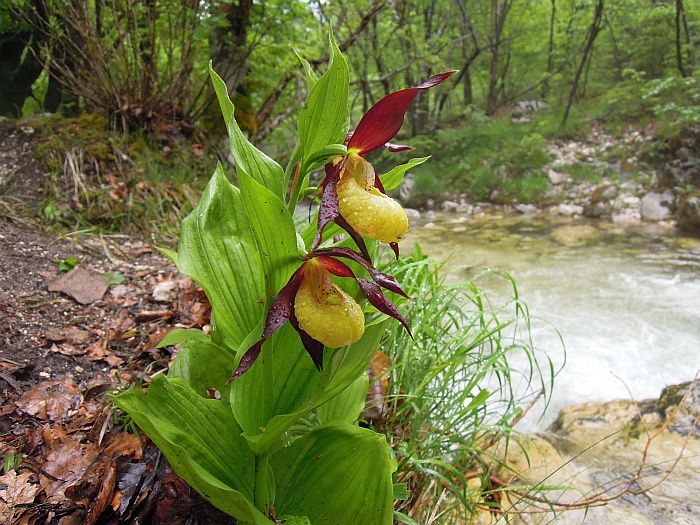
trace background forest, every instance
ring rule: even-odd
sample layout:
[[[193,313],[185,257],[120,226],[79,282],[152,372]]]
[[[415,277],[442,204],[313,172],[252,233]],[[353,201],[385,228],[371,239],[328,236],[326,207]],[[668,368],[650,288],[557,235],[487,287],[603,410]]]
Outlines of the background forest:
[[[0,181],[0,202],[7,217],[78,238],[83,233],[99,234],[99,243],[112,263],[105,238],[150,237],[158,246],[175,247],[183,220],[197,205],[217,160],[232,174],[227,133],[209,74],[209,64],[220,75],[235,106],[235,117],[247,139],[281,163],[290,158],[295,145],[298,118],[315,74],[327,71],[329,26],[350,68],[350,129],[354,129],[362,115],[386,94],[420,83],[434,74],[455,69],[459,72],[413,101],[396,142],[414,146],[415,152],[372,153],[369,159],[380,173],[416,157],[432,156],[431,161],[410,167],[411,196],[402,203],[415,208],[483,203],[536,206],[571,206],[570,188],[582,180],[591,193],[632,182],[640,196],[653,188],[700,200],[700,82],[700,2],[691,0],[0,0],[0,131],[31,143],[31,149],[8,144],[18,156],[39,156],[38,184],[46,184],[38,205],[12,196],[5,181],[24,176],[16,170]],[[529,314],[510,275],[487,271],[457,286],[447,286],[442,267],[432,265],[417,247],[391,268],[416,299],[407,306],[415,341],[399,331],[384,343],[394,387],[405,396],[374,425],[401,445],[399,467],[412,496],[397,515],[406,523],[439,523],[431,509],[461,508],[466,520],[475,510],[475,490],[487,509],[507,508],[510,476],[493,475],[502,461],[494,451],[524,413],[513,386],[515,375],[546,396],[551,392],[548,358],[538,361],[530,335]],[[557,168],[567,184],[552,180],[552,146],[572,160]],[[501,278],[508,289],[503,305],[481,290]],[[531,359],[529,371],[510,368],[508,358],[521,350]],[[479,382],[493,370],[503,381],[498,392],[488,392]],[[686,162],[690,177],[663,178],[675,160]],[[62,272],[78,262],[72,252],[53,261]],[[552,488],[519,486],[525,496]],[[585,507],[593,498],[575,504]]]
[[[220,137],[225,135],[206,72],[209,59],[225,81],[236,106],[237,120],[253,142],[277,158],[289,152],[297,115],[307,90],[297,52],[321,71],[327,61],[325,31],[330,24],[351,68],[351,112],[355,120],[382,96],[452,67],[460,72],[436,92],[420,97],[411,108],[399,139],[433,155],[433,162],[415,169],[417,198],[439,197],[447,184],[455,195],[463,191],[473,201],[542,202],[546,189],[547,140],[564,136],[583,136],[597,125],[617,134],[630,126],[647,129],[658,138],[642,152],[645,163],[663,163],[685,134],[695,135],[700,118],[699,89],[696,76],[700,42],[700,9],[694,0],[424,0],[239,1],[99,0],[88,2],[6,0],[0,15],[0,115],[25,117],[42,111],[83,118],[74,129],[45,120],[51,138],[44,151],[59,171],[66,151],[79,145],[84,164],[102,164],[103,171],[129,172],[128,191],[144,178],[149,182],[188,182],[209,172],[189,168],[204,151],[223,157]],[[163,197],[188,212],[192,204],[186,195],[167,195]],[[99,215],[124,220],[122,211],[101,208]],[[597,177],[585,169],[571,172],[573,177]],[[539,110],[534,119],[523,117],[522,108]],[[117,133],[110,143],[104,137],[106,129]],[[67,210],[51,214],[65,218]]]

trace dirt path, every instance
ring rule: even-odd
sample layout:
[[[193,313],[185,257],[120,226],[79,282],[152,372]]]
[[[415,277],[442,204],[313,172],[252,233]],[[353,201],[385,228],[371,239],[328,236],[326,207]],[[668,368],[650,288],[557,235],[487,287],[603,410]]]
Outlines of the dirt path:
[[[62,238],[38,229],[47,175],[31,153],[36,140],[30,126],[16,127],[14,122],[0,121],[0,455],[5,461],[0,477],[0,523],[31,525],[37,523],[58,525],[135,523],[176,524],[234,523],[231,519],[214,509],[174,474],[158,450],[144,437],[127,432],[128,422],[113,409],[104,395],[149,377],[167,368],[174,350],[155,348],[165,334],[176,327],[200,327],[209,322],[210,309],[204,294],[149,243],[129,236],[71,235]],[[76,263],[72,271],[59,267],[74,258]]]

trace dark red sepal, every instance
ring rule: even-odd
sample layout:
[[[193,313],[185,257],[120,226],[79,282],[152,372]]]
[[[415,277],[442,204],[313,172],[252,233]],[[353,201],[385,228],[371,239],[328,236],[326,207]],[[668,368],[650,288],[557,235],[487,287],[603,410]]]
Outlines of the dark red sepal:
[[[316,249],[321,244],[323,231],[329,222],[333,222],[336,218],[340,216],[337,191],[337,185],[341,171],[345,163],[345,158],[344,160],[328,169],[327,167],[327,174],[321,184],[322,189],[322,193],[318,216],[317,231],[312,244],[312,249]]]
[[[387,298],[381,290],[378,284],[369,280],[358,278],[356,280],[363,293],[371,304],[381,312],[394,318],[400,322],[412,338],[413,337],[406,319],[391,300]]]
[[[262,349],[265,339],[262,339],[246,351],[246,352],[241,359],[236,370],[228,381],[227,384],[231,382],[246,372],[247,372],[257,359]]]
[[[290,318],[290,323],[298,333],[304,347],[314,363],[319,372],[322,371],[324,345],[320,342],[312,338],[309,334],[299,327],[296,316],[293,312]]]
[[[371,263],[371,258],[367,249],[366,244],[362,236],[339,214],[335,219],[334,222],[339,226],[345,230],[355,242],[363,256],[367,261]],[[378,180],[378,177],[375,177],[375,180]]]
[[[378,270],[373,266],[360,254],[346,247],[336,247],[324,248],[315,251],[305,257],[308,259],[309,255],[317,257],[323,255],[334,257],[341,257],[350,259],[358,263],[366,269],[375,282],[387,289],[404,297],[409,298],[407,294],[403,291],[395,277],[384,273]]]
[[[456,72],[452,71],[439,74],[432,77],[418,86],[398,91],[387,95],[370,108],[360,121],[347,144],[348,150],[355,150],[362,154],[368,153],[382,147],[395,137],[402,125],[405,113],[412,102],[421,90],[433,87],[441,83]]]
[[[399,254],[399,246],[397,242],[390,242],[389,245],[393,251],[395,255],[395,259],[398,260],[400,255]]]
[[[414,149],[413,147],[406,145],[399,144],[395,144],[388,142],[384,145],[385,148],[391,152],[396,152],[409,151]]]
[[[315,257],[317,261],[321,263],[330,273],[339,277],[343,277],[356,278],[350,267],[341,261],[329,256],[322,255]]]
[[[286,324],[294,314],[293,309],[294,299],[303,278],[303,272],[304,264],[302,264],[299,269],[295,272],[287,283],[280,291],[274,299],[266,318],[262,336],[260,340],[247,350],[241,359],[236,370],[228,382],[232,381],[250,369],[259,356],[264,342],[269,337]]]

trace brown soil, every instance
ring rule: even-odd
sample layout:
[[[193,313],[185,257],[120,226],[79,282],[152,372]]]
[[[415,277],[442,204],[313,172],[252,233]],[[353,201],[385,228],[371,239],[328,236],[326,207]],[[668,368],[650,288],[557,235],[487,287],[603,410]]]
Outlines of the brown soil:
[[[125,420],[111,406],[103,392],[113,392],[168,368],[172,350],[155,348],[166,333],[176,327],[201,327],[209,322],[209,306],[203,293],[148,242],[127,236],[68,235],[48,234],[40,219],[47,173],[32,153],[35,138],[30,125],[0,120],[0,455],[6,461],[0,475],[0,523],[24,524],[123,523],[230,523],[234,522],[208,505],[171,471],[159,452],[145,437],[126,433]],[[59,286],[67,274],[59,269],[59,261],[75,257],[82,277]],[[153,289],[160,283],[170,282],[170,296],[154,300]],[[108,286],[102,275],[108,272],[124,281]],[[88,298],[78,302],[81,292],[88,292]]]

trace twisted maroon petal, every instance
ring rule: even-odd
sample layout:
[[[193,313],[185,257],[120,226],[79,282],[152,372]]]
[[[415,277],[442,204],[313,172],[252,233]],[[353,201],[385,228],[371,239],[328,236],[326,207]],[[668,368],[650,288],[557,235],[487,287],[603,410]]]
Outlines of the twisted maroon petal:
[[[370,303],[381,312],[398,320],[403,326],[413,339],[413,337],[406,319],[391,300],[384,295],[378,284],[369,280],[358,278],[356,280],[362,291]]]
[[[257,359],[262,349],[262,346],[265,340],[286,324],[293,316],[293,307],[294,299],[303,279],[303,272],[304,264],[302,264],[299,269],[295,272],[287,283],[280,291],[274,299],[266,318],[262,336],[261,339],[248,349],[241,359],[235,371],[229,380],[229,383],[249,370]]]
[[[322,193],[318,216],[317,231],[312,244],[312,249],[316,249],[321,244],[323,231],[329,222],[334,221],[340,215],[337,191],[337,185],[341,171],[345,164],[345,159],[335,165],[331,165],[330,168],[326,165],[326,176],[321,184],[322,189]]]
[[[346,247],[331,247],[316,250],[310,253],[306,258],[315,257],[326,255],[333,257],[339,257],[351,259],[365,268],[375,282],[385,288],[404,297],[408,298],[408,296],[401,288],[395,277],[384,273],[378,270],[373,266],[360,254]]]
[[[322,370],[324,345],[312,337],[305,331],[299,327],[298,321],[293,310],[290,319],[290,323],[298,333],[301,339],[303,345],[309,355],[320,373]]]

